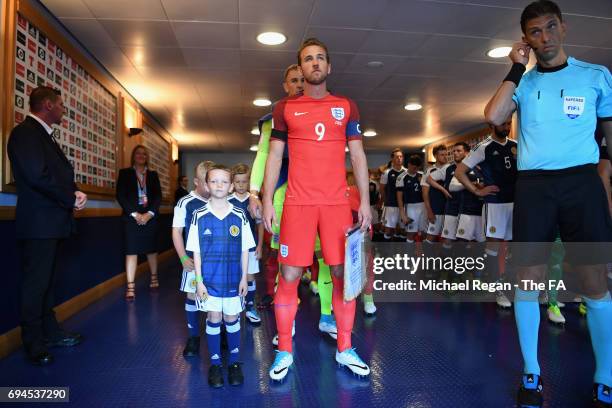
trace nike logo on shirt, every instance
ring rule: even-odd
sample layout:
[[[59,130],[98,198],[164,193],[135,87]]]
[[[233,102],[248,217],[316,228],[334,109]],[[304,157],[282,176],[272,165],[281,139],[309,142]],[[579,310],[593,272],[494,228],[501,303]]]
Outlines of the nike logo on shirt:
[[[309,113],[307,112],[294,112],[295,117],[296,116],[299,116],[304,115]]]

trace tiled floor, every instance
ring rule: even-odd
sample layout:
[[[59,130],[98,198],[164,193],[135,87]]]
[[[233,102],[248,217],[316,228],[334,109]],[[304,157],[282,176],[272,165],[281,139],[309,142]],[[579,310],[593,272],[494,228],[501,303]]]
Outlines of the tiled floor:
[[[76,348],[53,350],[57,361],[52,366],[41,368],[29,366],[21,350],[0,361],[0,386],[69,386],[71,405],[86,407],[201,407],[258,406],[281,407],[303,406],[344,407],[512,407],[522,365],[512,311],[497,310],[494,304],[462,303],[379,303],[377,317],[363,318],[359,304],[353,338],[354,345],[371,366],[373,375],[367,380],[357,379],[334,364],[334,342],[318,332],[319,301],[301,287],[302,302],[297,318],[297,333],[295,339],[295,367],[282,385],[269,383],[267,372],[274,354],[271,341],[275,331],[273,311],[263,311],[263,323],[258,327],[249,326],[243,318],[242,351],[246,381],[243,386],[211,390],[206,383],[207,363],[206,341],[202,338],[201,357],[185,360],[181,354],[186,336],[183,297],[177,290],[179,277],[177,264],[163,265],[162,288],[158,293],[149,293],[144,279],[138,282],[136,302],[128,304],[123,299],[123,290],[118,290],[64,323],[66,329],[82,333],[87,340]],[[543,314],[540,335],[540,359],[545,387],[546,407],[586,407],[589,403],[594,363],[585,319],[580,317],[574,307],[568,306],[565,313],[569,323],[563,328],[550,325]]]

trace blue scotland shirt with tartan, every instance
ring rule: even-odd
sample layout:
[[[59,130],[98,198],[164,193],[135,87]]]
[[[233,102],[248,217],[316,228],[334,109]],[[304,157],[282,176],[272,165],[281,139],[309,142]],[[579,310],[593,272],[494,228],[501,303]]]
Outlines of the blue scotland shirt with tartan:
[[[238,290],[242,275],[241,260],[242,253],[255,246],[254,239],[246,216],[243,210],[234,206],[230,203],[226,214],[214,214],[209,202],[204,207],[194,212],[187,243],[187,250],[200,253],[201,263],[201,270],[203,281],[209,295],[216,297],[234,297],[239,295]]]

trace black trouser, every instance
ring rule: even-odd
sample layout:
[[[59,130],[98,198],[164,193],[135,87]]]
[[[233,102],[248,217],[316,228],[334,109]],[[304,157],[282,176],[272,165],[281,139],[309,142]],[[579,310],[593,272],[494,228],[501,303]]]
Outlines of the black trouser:
[[[29,239],[20,241],[22,272],[21,297],[21,333],[23,345],[27,352],[34,353],[44,350],[44,338],[56,336],[60,329],[53,308],[54,304],[55,260],[60,239]]]

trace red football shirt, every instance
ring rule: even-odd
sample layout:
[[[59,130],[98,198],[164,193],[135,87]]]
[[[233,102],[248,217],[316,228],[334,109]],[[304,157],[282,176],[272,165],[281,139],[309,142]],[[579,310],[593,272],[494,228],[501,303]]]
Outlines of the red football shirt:
[[[359,123],[359,114],[356,104],[347,97],[330,94],[320,100],[303,95],[287,97],[276,104],[273,113],[273,126],[271,138],[285,141],[288,145],[289,162],[288,185],[284,205],[329,205],[348,204],[345,162],[345,147],[348,140],[361,139],[361,133]]]

